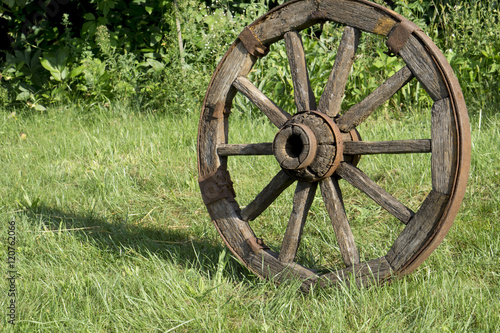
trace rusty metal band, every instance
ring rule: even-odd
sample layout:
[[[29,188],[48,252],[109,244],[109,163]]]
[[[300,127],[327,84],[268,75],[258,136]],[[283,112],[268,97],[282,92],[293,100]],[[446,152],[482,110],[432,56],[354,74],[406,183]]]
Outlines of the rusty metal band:
[[[262,57],[266,55],[269,51],[268,47],[262,44],[255,34],[247,27],[245,27],[238,37],[238,38],[250,54],[257,57]]]
[[[343,148],[344,146],[341,133],[338,127],[330,117],[325,114],[321,112],[315,111],[310,111],[311,113],[316,115],[325,121],[327,125],[328,125],[332,132],[334,137],[336,150],[334,160],[332,161],[328,171],[323,175],[322,179],[332,176],[334,172],[340,164],[343,158]]]
[[[236,195],[233,187],[233,183],[230,179],[229,171],[219,168],[218,170],[202,178],[199,178],[199,185],[202,193],[202,197],[203,201],[206,205],[210,204],[221,199],[227,199],[233,201]]]
[[[395,55],[399,54],[399,52],[406,43],[409,38],[413,32],[420,29],[416,24],[410,21],[405,19],[400,22],[391,32],[387,41],[386,44],[389,50],[390,54]]]

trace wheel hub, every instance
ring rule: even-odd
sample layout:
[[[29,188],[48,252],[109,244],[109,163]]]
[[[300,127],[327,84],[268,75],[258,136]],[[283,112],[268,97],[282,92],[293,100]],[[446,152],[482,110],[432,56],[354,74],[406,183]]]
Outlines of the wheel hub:
[[[282,169],[288,174],[296,179],[310,182],[320,180],[331,176],[340,163],[343,153],[343,144],[340,131],[335,123],[327,115],[314,111],[306,111],[297,114],[289,119],[282,127],[275,137],[273,144],[273,152]]]

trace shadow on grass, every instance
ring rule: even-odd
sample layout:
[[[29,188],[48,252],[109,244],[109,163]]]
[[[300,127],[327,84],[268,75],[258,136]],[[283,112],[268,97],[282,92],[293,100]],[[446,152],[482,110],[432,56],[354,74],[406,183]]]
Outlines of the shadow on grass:
[[[71,232],[76,238],[90,242],[95,246],[107,252],[113,252],[119,255],[124,252],[132,250],[146,258],[152,254],[164,261],[175,262],[183,267],[199,269],[209,273],[214,276],[219,264],[219,257],[226,247],[212,240],[197,238],[187,230],[179,229],[166,229],[157,227],[133,225],[125,220],[117,218],[110,221],[91,212],[85,215],[80,215],[62,211],[42,204],[37,205],[23,212],[32,224],[43,223],[47,230],[57,232]],[[234,258],[225,263],[225,272],[230,278],[238,281],[258,279]]]

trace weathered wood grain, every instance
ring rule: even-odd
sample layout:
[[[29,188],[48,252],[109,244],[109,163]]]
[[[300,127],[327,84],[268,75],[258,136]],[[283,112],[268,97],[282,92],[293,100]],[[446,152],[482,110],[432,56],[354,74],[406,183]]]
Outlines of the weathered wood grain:
[[[244,263],[248,253],[252,251],[245,240],[255,237],[255,236],[248,223],[239,218],[233,205],[226,200],[219,200],[207,205],[207,209],[218,231],[226,244],[232,252],[238,258]]]
[[[453,223],[453,221],[457,214],[463,198],[466,192],[466,186],[468,177],[471,158],[471,148],[470,125],[467,114],[467,110],[462,92],[458,81],[445,57],[428,36],[422,31],[415,31],[415,34],[425,45],[432,58],[439,67],[442,72],[450,93],[450,98],[452,102],[453,115],[456,121],[457,144],[454,148],[457,154],[455,177],[453,184],[453,189],[451,196],[441,219],[437,223],[436,231],[429,243],[419,252],[418,257],[412,260],[411,264],[404,267],[404,274],[409,273],[418,267],[437,247],[443,240]]]
[[[255,236],[248,223],[238,218],[233,206],[225,200],[220,200],[207,206],[210,216],[214,219],[214,223],[224,241],[234,255],[252,271],[256,274],[266,278],[273,279],[277,282],[294,279],[307,280],[315,280],[317,275],[315,271],[304,267],[295,263],[284,263],[278,260],[278,255],[270,250],[264,248],[256,253],[249,246],[247,241]],[[308,291],[306,286],[303,291]]]
[[[393,271],[385,256],[365,262],[360,263],[344,269],[325,274],[317,278],[317,284],[323,287],[328,286],[337,285],[344,282],[349,286],[354,283],[359,287],[366,287],[370,285],[379,283],[390,277]]]
[[[359,263],[359,255],[349,223],[346,215],[339,185],[337,179],[330,177],[320,181],[320,187],[323,199],[333,227],[343,260],[347,267]]]
[[[362,30],[376,34],[385,36],[389,33],[396,23],[394,19],[385,12],[376,7],[376,5],[367,3],[366,4],[359,1],[337,0],[331,0],[329,1],[320,1],[318,11],[323,14],[324,18],[348,25]]]
[[[443,77],[438,67],[427,51],[425,47],[413,33],[406,43],[401,49],[399,53],[401,57],[405,62],[416,78],[420,81],[424,88],[433,100],[436,101],[443,99],[449,96],[449,92]]]
[[[386,36],[396,24],[396,20],[393,17],[398,15],[394,13],[389,14],[386,10],[375,4],[365,3],[358,1],[332,0],[326,1],[306,0],[304,1],[290,1],[279,8],[268,13],[260,19],[250,25],[249,27],[261,42],[266,45],[273,43],[281,39],[286,32],[294,30],[302,30],[316,23],[328,20],[339,22],[368,32]]]
[[[376,142],[364,141],[348,141],[344,142],[344,154],[349,155],[358,155],[381,154],[396,154],[419,153],[431,153],[431,139],[419,139],[417,140],[400,140]]]
[[[263,93],[256,87],[245,77],[240,76],[235,79],[233,86],[244,95],[264,113],[270,120],[273,124],[279,128],[291,117],[288,113],[280,108]]]
[[[269,12],[263,17],[250,25],[249,27],[260,41],[262,44],[269,45],[283,38],[284,34],[289,31],[302,30],[318,22],[311,19],[311,15],[316,11],[317,5],[315,0],[306,0],[304,1],[291,1],[280,7],[279,10],[274,10]]]
[[[343,97],[346,85],[352,65],[354,61],[356,51],[359,43],[360,33],[358,29],[347,26],[344,31],[335,59],[334,65],[318,105],[318,111],[322,112],[331,117],[336,116],[340,111]]]
[[[342,162],[335,172],[352,185],[363,192],[374,201],[405,224],[407,223],[414,214],[409,208],[405,206],[378,185],[359,169],[348,163]]]
[[[214,107],[218,103],[222,103],[227,104],[234,96],[236,89],[231,90],[233,81],[239,76],[246,76],[254,64],[257,58],[249,54],[241,42],[236,42],[228,51],[215,72],[207,93],[205,100],[205,106]]]
[[[316,103],[313,91],[312,90],[309,78],[304,50],[300,34],[296,31],[290,31],[285,34],[285,38],[286,50],[291,72],[294,89],[294,96],[298,112],[310,110],[316,110]]]
[[[202,113],[200,119],[200,130],[198,136],[198,170],[201,178],[208,174],[215,172],[221,165],[224,166],[225,160],[220,158],[215,149],[218,143],[227,143],[228,137],[228,124],[227,119],[224,115],[230,111],[231,103],[233,97],[237,90],[231,85],[235,78],[241,75],[243,76],[247,75],[257,58],[248,54],[247,50],[238,42],[230,47],[218,66],[213,76],[205,97]]]
[[[310,183],[299,181],[294,195],[292,212],[289,220],[282,244],[278,259],[284,263],[289,263],[293,261],[296,255],[300,242],[307,215],[313,201],[317,186],[317,182]]]
[[[273,152],[276,159],[284,170],[302,170],[311,164],[316,155],[317,143],[316,137],[312,130],[303,124],[297,123],[291,123],[284,126],[275,137],[273,144]]]
[[[338,127],[344,132],[348,132],[360,124],[374,111],[383,104],[407,83],[414,77],[407,66],[405,66],[395,74],[388,79],[365,98],[363,100],[352,107],[339,118],[337,122]]]
[[[212,117],[213,109],[209,108],[205,108],[200,117],[200,123],[203,123],[204,131],[200,131],[198,138],[198,170],[200,178],[201,178],[216,171],[220,164],[220,159],[215,149],[212,148],[221,142],[225,142],[226,138],[220,135],[219,128],[224,126],[224,123],[219,120]]]
[[[400,271],[406,265],[411,264],[411,259],[418,255],[419,251],[423,250],[426,244],[430,241],[433,231],[442,215],[449,199],[448,195],[432,190],[427,197],[415,215],[411,219],[405,228],[398,237],[387,254],[387,258],[393,270]]]
[[[217,144],[217,152],[219,156],[245,155],[273,155],[272,146],[272,142],[267,143],[245,144]]]
[[[281,262],[278,258],[279,255],[270,250],[263,250],[258,253],[249,252],[245,258],[248,264],[254,272],[263,277],[268,279],[272,279],[277,283],[296,280],[303,282],[301,289],[306,293],[309,289],[309,284],[317,280],[317,273],[315,270],[307,268],[295,262],[287,263]]]
[[[289,186],[294,182],[294,179],[281,170],[271,181],[256,197],[256,198],[241,211],[241,216],[243,220],[248,221],[254,220],[257,217]]]
[[[450,194],[453,188],[457,155],[455,147],[457,143],[457,137],[455,121],[452,110],[450,100],[447,98],[440,101],[435,102],[432,111],[432,123],[431,127],[432,145],[432,151],[431,164],[433,189],[438,192]]]

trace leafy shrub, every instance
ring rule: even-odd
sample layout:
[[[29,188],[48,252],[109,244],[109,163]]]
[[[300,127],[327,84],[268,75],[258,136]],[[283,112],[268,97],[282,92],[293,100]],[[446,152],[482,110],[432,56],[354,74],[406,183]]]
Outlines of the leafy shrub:
[[[19,104],[42,112],[48,104],[72,101],[79,101],[88,105],[93,103],[104,104],[119,100],[139,109],[147,108],[169,112],[177,112],[192,108],[201,102],[210,76],[221,57],[243,28],[272,7],[285,1],[272,1],[242,0],[238,1],[220,0],[209,1],[191,0],[178,1],[177,12],[171,0],[153,0],[70,2],[63,0],[2,0],[0,7],[0,23],[10,31],[11,47],[0,60],[0,104]],[[499,102],[499,86],[498,79],[500,58],[500,21],[497,1],[474,2],[439,0],[395,0],[395,10],[416,23],[426,31],[448,58],[458,77],[470,109],[477,110]],[[384,41],[376,36],[363,34],[357,58],[349,80],[343,108],[348,108],[365,96],[402,66],[400,59],[387,56]],[[272,46],[272,52],[258,62],[251,76],[258,86],[284,108],[293,108],[293,91],[284,44],[280,42]],[[308,59],[311,79],[316,96],[320,96],[333,64],[337,45],[342,31],[334,24],[325,24],[320,35],[317,28],[305,31],[304,45]],[[417,84],[404,87],[386,108],[400,112],[406,110],[405,101],[417,102],[419,106],[427,106],[431,101]],[[176,19],[180,22],[183,41],[183,55],[178,48]],[[235,101],[236,109],[248,109],[248,104],[239,94]],[[65,6],[71,6],[73,12],[65,12]]]
[[[177,42],[177,32],[175,28],[176,12],[171,0],[144,0],[120,1],[98,0],[85,5],[77,4],[75,8],[80,11],[81,20],[75,27],[68,13],[62,14],[59,22],[54,22],[47,6],[57,5],[66,1],[3,1],[1,17],[8,20],[8,28],[12,33],[12,50],[6,53],[5,61],[0,63],[2,94],[2,99],[43,111],[48,104],[76,100],[95,103],[108,103],[113,99],[126,100],[132,103],[145,103],[146,107],[158,108],[166,106],[160,99],[175,101],[183,100],[177,94],[183,91],[190,95],[194,88],[200,95],[201,83],[207,84],[208,77],[204,72],[210,72],[216,65],[229,45],[256,14],[263,14],[267,9],[267,3],[244,3],[228,1],[216,1],[208,6],[203,2],[196,0],[179,1],[178,11],[182,29],[184,52],[181,62]],[[187,77],[178,77],[180,73]],[[245,15],[248,9],[250,16]]]
[[[491,109],[500,103],[500,83],[498,79],[500,75],[500,13],[497,0],[480,1],[442,0],[425,1],[421,0],[413,1],[401,0],[397,2],[396,10],[418,24],[432,39],[448,59],[460,83],[470,112],[477,112],[482,109]]]

